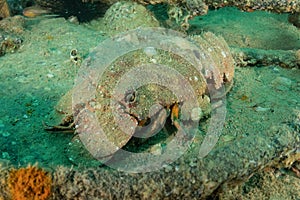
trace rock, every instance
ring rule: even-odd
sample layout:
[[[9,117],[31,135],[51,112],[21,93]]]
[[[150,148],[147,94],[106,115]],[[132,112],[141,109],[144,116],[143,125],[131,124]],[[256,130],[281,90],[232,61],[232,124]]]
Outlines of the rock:
[[[271,83],[274,88],[281,91],[289,90],[292,84],[292,81],[290,79],[283,77],[278,77],[274,79]]]
[[[112,34],[123,32],[140,27],[158,27],[159,23],[151,13],[143,6],[133,2],[117,2],[109,8],[105,14],[103,21],[105,28],[106,31]]]
[[[290,14],[288,18],[288,21],[294,25],[295,26],[299,28],[300,28],[300,13],[292,13],[294,14]]]

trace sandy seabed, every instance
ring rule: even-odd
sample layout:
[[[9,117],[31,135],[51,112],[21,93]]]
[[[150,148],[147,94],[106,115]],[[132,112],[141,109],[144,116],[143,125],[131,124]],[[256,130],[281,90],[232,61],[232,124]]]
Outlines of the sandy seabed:
[[[30,163],[36,163],[45,168],[55,168],[60,165],[71,167],[75,163],[70,161],[66,151],[73,136],[71,134],[51,133],[44,131],[43,121],[52,124],[58,124],[63,116],[54,111],[54,107],[62,96],[72,88],[79,66],[70,61],[70,53],[71,49],[77,49],[82,59],[86,58],[90,51],[106,38],[105,33],[92,26],[72,24],[61,18],[51,18],[41,17],[33,19],[26,19],[25,31],[22,35],[24,42],[20,48],[14,53],[8,53],[0,58],[0,150],[0,158],[7,160],[16,166],[25,166]],[[257,135],[267,132],[272,127],[287,123],[292,117],[293,113],[299,113],[300,97],[300,73],[299,68],[285,69],[278,66],[253,66],[249,67],[237,67],[235,72],[234,85],[227,98],[227,113],[225,127],[216,148],[237,143],[242,139],[248,138],[253,139]],[[223,36],[230,47],[237,47],[254,48],[270,50],[298,50],[300,46],[300,30],[288,23],[286,14],[281,15],[264,12],[245,13],[232,8],[227,8],[214,11],[210,11],[208,15],[196,18],[191,21],[193,34],[203,31],[209,31]],[[287,169],[278,169],[270,167],[256,173],[247,181],[238,186],[225,188],[220,195],[220,199],[297,199],[300,195],[299,179]],[[251,151],[242,153],[251,155]],[[85,164],[79,162],[80,167]]]

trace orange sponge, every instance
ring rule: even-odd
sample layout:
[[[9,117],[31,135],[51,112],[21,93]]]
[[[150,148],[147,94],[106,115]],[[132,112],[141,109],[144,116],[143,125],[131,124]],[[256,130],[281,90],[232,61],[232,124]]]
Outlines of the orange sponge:
[[[10,172],[8,180],[8,184],[12,197],[13,200],[45,200],[50,196],[52,180],[51,177],[48,172],[38,168],[37,166],[33,166],[29,165],[29,166],[25,168],[13,169]]]

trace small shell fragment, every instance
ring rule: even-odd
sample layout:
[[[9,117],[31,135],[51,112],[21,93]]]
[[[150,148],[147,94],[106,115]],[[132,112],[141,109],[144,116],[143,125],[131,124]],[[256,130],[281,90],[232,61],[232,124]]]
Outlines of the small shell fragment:
[[[270,110],[270,108],[266,108],[258,106],[253,108],[255,109],[254,110],[258,112],[265,112]]]

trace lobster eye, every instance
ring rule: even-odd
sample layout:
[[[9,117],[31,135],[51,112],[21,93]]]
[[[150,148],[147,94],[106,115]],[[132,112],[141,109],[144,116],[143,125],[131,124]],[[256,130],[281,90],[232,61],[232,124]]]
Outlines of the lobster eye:
[[[125,98],[125,102],[128,103],[134,103],[136,99],[136,92],[134,91],[128,91],[130,92],[126,93]]]

